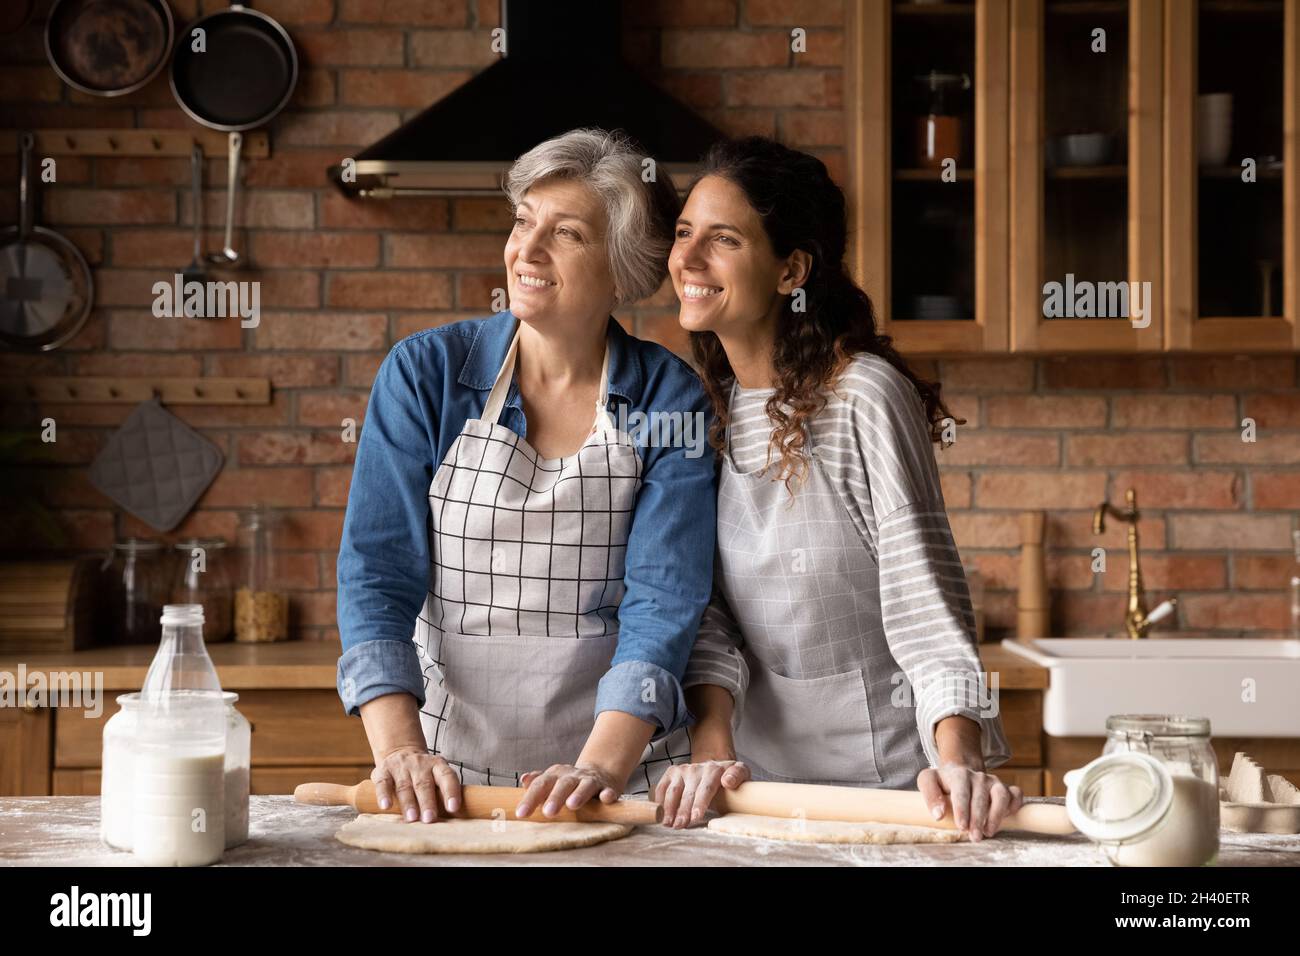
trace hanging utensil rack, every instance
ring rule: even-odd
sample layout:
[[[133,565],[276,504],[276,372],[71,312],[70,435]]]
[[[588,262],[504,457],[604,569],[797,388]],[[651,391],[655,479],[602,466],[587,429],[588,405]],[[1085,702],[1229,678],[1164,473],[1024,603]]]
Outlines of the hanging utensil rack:
[[[41,157],[66,155],[143,157],[148,156],[166,156],[189,157],[194,145],[198,144],[206,155],[216,156],[224,154],[227,148],[227,134],[216,130],[134,129],[40,129],[32,131],[36,138],[35,153]],[[270,157],[270,140],[266,131],[244,132],[242,154],[247,158],[262,159]],[[17,149],[19,130],[0,131],[0,151]]]
[[[156,396],[166,405],[265,405],[270,403],[270,380],[265,378],[154,378],[88,377],[43,377],[39,379],[16,380],[0,385],[0,394],[10,401],[49,403],[105,403],[130,404],[145,401]]]

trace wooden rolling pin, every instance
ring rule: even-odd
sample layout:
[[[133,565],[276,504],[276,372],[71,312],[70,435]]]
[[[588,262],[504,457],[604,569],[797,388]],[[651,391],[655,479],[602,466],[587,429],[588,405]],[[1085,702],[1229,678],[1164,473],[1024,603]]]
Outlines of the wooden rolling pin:
[[[916,790],[894,790],[747,781],[734,790],[721,789],[711,807],[722,813],[742,813],[786,818],[799,817],[810,820],[887,823],[950,829],[958,829],[949,806],[944,817],[936,821],[930,813],[923,796]],[[1026,804],[1018,811],[1005,817],[1000,828],[1045,834],[1062,835],[1076,832],[1063,805],[1047,804]]]
[[[545,816],[540,806],[526,819],[533,822],[611,822],[635,825],[660,823],[664,811],[661,805],[642,800],[621,800],[611,805],[594,800],[576,811],[564,807],[554,816]],[[353,786],[316,782],[300,784],[294,791],[294,801],[304,804],[326,806],[351,806],[363,813],[401,813],[400,805],[396,803],[387,810],[380,809],[372,780],[367,779]],[[461,809],[448,814],[438,791],[439,815],[465,819],[495,819],[504,811],[506,820],[515,820],[515,808],[526,792],[526,788],[466,785],[462,787]]]

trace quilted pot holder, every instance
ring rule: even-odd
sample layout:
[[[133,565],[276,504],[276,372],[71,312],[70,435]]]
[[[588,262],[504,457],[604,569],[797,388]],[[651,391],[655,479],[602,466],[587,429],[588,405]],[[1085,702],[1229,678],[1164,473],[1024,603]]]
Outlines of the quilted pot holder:
[[[139,405],[109,440],[90,467],[90,480],[95,487],[130,513],[160,532],[170,531],[181,521],[220,471],[225,459],[218,447],[162,407],[158,399],[154,398]]]

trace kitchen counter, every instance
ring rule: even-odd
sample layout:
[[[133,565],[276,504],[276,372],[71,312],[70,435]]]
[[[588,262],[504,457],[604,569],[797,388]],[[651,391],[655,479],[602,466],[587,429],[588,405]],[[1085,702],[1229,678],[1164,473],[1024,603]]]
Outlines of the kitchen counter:
[[[207,645],[224,689],[234,690],[302,688],[335,690],[336,667],[341,647],[333,641],[288,641],[262,644],[220,643]],[[152,645],[131,646],[96,648],[76,652],[23,654],[11,651],[0,653],[0,670],[16,674],[21,662],[26,674],[74,671],[103,673],[106,691],[139,690],[157,648]],[[999,690],[1030,690],[1047,688],[1049,671],[993,642],[978,646],[984,670],[997,673]]]
[[[307,806],[294,803],[290,795],[252,796],[250,800],[250,840],[226,853],[221,866],[434,866],[450,865],[731,866],[738,865],[1107,866],[1098,850],[1082,835],[1063,837],[1006,832],[976,844],[871,846],[844,846],[783,843],[720,835],[702,828],[676,831],[659,826],[639,827],[626,838],[593,847],[551,853],[483,855],[415,855],[384,853],[347,847],[332,838],[335,831],[356,815],[352,808]],[[99,841],[99,799],[94,797],[0,797],[0,866],[135,866],[133,855],[108,848]],[[1218,866],[1300,866],[1300,835],[1237,834],[1222,830]],[[1028,802],[1064,802],[1059,798],[1044,798]]]
[[[240,643],[229,641],[206,646],[224,688],[231,691],[290,688],[335,689],[340,645],[331,641],[288,641],[268,643]],[[138,691],[142,686],[149,666],[157,651],[157,645],[130,645],[54,653],[49,652],[25,654],[11,651],[0,654],[0,671],[16,672],[21,662],[26,674],[77,671],[103,674],[103,687],[109,691]]]

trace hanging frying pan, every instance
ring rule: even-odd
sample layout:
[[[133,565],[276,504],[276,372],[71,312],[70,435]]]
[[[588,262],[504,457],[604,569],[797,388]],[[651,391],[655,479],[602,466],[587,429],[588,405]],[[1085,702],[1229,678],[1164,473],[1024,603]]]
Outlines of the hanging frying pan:
[[[84,324],[91,310],[94,294],[93,278],[88,264],[77,248],[66,238],[48,229],[34,225],[34,200],[31,188],[31,160],[35,137],[29,131],[20,137],[19,225],[0,232],[0,341],[11,348],[27,351],[44,351],[56,348],[73,337]]]
[[[55,0],[46,25],[45,42],[47,56],[54,70],[67,84],[83,92],[107,97],[124,95],[139,89],[152,80],[166,64],[174,38],[174,20],[166,0]]]
[[[209,257],[215,262],[229,266],[242,264],[232,245],[234,210],[242,140],[239,132],[265,124],[281,111],[292,96],[298,77],[298,56],[288,33],[272,18],[234,2],[229,8],[205,15],[188,26],[175,45],[171,70],[171,87],[178,104],[192,119],[209,128],[230,132],[225,244],[223,251]]]
[[[0,12],[0,34],[10,34],[15,33],[25,25],[30,17],[33,9],[33,0],[11,0]]]

